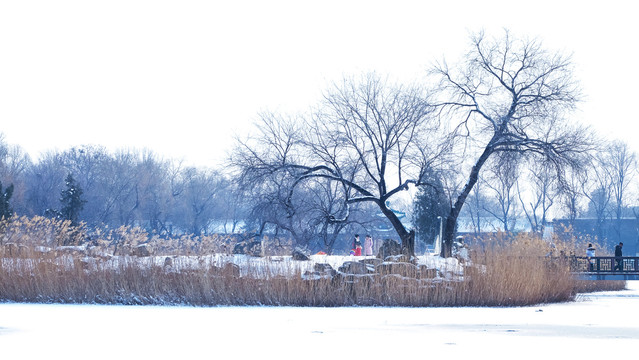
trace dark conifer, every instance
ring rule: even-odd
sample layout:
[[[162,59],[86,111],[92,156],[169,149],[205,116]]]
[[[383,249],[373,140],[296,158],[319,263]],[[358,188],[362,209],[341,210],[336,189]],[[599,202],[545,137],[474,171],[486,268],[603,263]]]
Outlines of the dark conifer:
[[[441,223],[438,217],[445,218],[450,210],[450,202],[446,195],[439,175],[431,170],[425,175],[428,185],[420,186],[414,204],[414,217],[413,219],[419,238],[428,244],[432,244],[435,238],[439,235]]]
[[[80,213],[82,210],[86,201],[82,199],[83,191],[77,183],[70,173],[65,180],[65,184],[66,188],[62,191],[60,201],[62,205],[61,214],[63,219],[70,220],[72,225],[77,225]]]
[[[13,211],[10,202],[14,189],[14,185],[12,184],[7,187],[3,192],[2,188],[2,184],[0,181],[0,219],[9,219],[13,215]]]

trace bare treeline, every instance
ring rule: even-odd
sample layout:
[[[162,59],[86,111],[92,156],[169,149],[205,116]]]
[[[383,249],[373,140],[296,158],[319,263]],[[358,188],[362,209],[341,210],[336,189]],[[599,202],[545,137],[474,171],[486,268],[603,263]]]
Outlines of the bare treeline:
[[[627,144],[618,140],[610,141],[601,140],[592,150],[584,154],[584,162],[578,167],[567,168],[562,179],[558,178],[553,169],[542,163],[537,163],[528,161],[513,165],[492,163],[481,173],[465,207],[462,212],[466,227],[478,234],[483,231],[514,230],[526,228],[540,235],[545,227],[557,218],[564,218],[568,224],[574,225],[575,220],[587,218],[594,221],[594,235],[601,239],[609,238],[620,242],[621,220],[629,218],[639,220],[637,202],[639,194],[636,179],[638,172],[636,155]]]
[[[79,220],[91,226],[138,226],[150,231],[171,236],[185,233],[206,234],[212,231],[232,233],[236,214],[235,201],[229,199],[232,194],[230,181],[217,171],[183,166],[179,161],[165,160],[150,151],[124,150],[112,153],[99,146],[84,146],[61,151],[52,151],[45,154],[37,162],[33,162],[18,146],[11,146],[0,140],[0,178],[3,184],[14,184],[15,190],[11,199],[13,210],[16,214],[29,216],[53,214],[61,209],[61,193],[65,187],[65,178],[71,173],[83,192],[82,198],[85,202]]]

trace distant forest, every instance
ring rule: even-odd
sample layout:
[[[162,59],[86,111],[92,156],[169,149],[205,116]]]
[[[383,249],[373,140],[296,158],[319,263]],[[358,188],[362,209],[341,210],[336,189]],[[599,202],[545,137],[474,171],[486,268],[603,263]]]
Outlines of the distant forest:
[[[183,166],[180,161],[165,159],[151,151],[125,150],[111,153],[101,146],[83,146],[57,152],[47,152],[36,163],[17,145],[9,145],[0,136],[0,196],[7,197],[4,216],[42,216],[71,220],[89,227],[139,227],[149,232],[168,237],[186,234],[200,235],[241,233],[270,234],[294,239],[297,244],[332,250],[338,244],[357,232],[371,232],[379,234],[379,229],[389,230],[388,224],[374,207],[361,205],[351,208],[350,221],[338,228],[322,230],[323,201],[330,198],[330,188],[323,188],[323,194],[305,192],[300,196],[309,197],[303,216],[290,223],[286,215],[277,212],[277,198],[268,196],[254,188],[241,190],[231,171]],[[500,174],[504,168],[488,169],[468,201],[462,214],[463,227],[477,233],[500,230],[512,231],[518,225],[543,232],[543,226],[551,222],[550,212],[565,219],[590,218],[603,225],[604,221],[637,216],[636,208],[627,204],[632,200],[629,181],[637,171],[635,157],[623,143],[616,142],[607,147],[611,150],[599,155],[589,178],[576,181],[572,192],[560,189],[543,171],[518,170],[518,176]],[[420,247],[432,242],[439,230],[438,215],[445,214],[449,200],[431,188],[423,187],[412,202],[395,204],[405,215],[404,221],[419,228]],[[72,201],[69,190],[80,190],[77,217],[68,208]],[[627,174],[621,189],[620,179],[612,176],[625,168]],[[525,178],[527,195],[522,193],[522,182]],[[626,191],[622,198],[617,198],[620,189]],[[622,161],[612,161],[624,154]],[[74,182],[69,184],[69,175]]]
[[[58,217],[83,222],[90,226],[138,226],[150,231],[168,235],[187,232],[197,234],[210,232],[211,221],[221,221],[225,231],[233,232],[240,212],[230,181],[219,171],[184,166],[179,161],[163,159],[158,155],[150,151],[126,150],[110,153],[105,148],[98,146],[81,146],[58,152],[47,152],[35,163],[18,145],[8,145],[0,138],[0,179],[5,187],[13,186],[10,206],[15,214],[30,216],[36,215]],[[77,209],[77,219],[72,219],[68,211],[62,211],[72,202],[72,195],[67,192],[75,190],[80,201],[74,205]]]
[[[301,232],[274,219],[280,216],[273,213],[271,199],[258,195],[254,189],[239,189],[228,169],[207,169],[185,166],[179,160],[165,159],[149,150],[125,150],[110,152],[100,146],[89,145],[71,148],[67,150],[47,152],[35,163],[19,145],[7,144],[0,133],[0,192],[3,196],[6,211],[2,216],[42,216],[72,221],[76,226],[81,224],[89,229],[97,227],[117,228],[122,226],[139,227],[151,233],[167,238],[187,234],[201,235],[238,233],[258,235],[267,234],[288,238],[297,235],[299,245],[326,248],[325,240],[333,247],[339,233],[331,234],[331,239],[318,239],[312,230],[313,224],[310,213],[299,226],[305,229]],[[343,226],[339,229],[357,231],[354,224],[358,224],[359,232],[378,225],[381,221],[373,213],[366,216],[355,211],[350,226]],[[318,195],[309,195],[313,200],[322,197]]]

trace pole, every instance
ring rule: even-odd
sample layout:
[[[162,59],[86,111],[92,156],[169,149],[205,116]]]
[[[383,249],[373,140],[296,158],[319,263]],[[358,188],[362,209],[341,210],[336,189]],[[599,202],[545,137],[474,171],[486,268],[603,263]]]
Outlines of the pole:
[[[439,236],[435,245],[435,254],[441,255],[441,251],[443,232],[443,217],[441,216],[436,217],[440,220],[440,227]]]

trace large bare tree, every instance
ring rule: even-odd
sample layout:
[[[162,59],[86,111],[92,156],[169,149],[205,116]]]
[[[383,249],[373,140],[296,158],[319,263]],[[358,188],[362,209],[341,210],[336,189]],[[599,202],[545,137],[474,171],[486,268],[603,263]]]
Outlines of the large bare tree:
[[[506,31],[502,38],[490,38],[481,33],[471,37],[471,48],[459,65],[451,68],[444,62],[437,64],[432,72],[439,77],[439,98],[437,104],[441,116],[452,120],[452,130],[463,151],[468,169],[460,170],[466,179],[465,184],[455,198],[446,222],[442,255],[450,256],[458,216],[467,198],[477,181],[480,171],[491,156],[506,152],[518,153],[520,158],[536,158],[551,164],[561,178],[565,166],[579,166],[581,154],[590,147],[586,128],[571,124],[565,119],[566,112],[574,108],[580,95],[579,88],[573,77],[570,58],[544,49],[539,41],[514,38]]]
[[[287,184],[290,198],[304,182],[322,179],[338,182],[344,189],[339,192],[345,205],[367,202],[374,203],[394,228],[407,252],[414,253],[414,231],[407,229],[390,206],[390,200],[411,185],[423,185],[427,169],[436,167],[446,154],[445,139],[437,137],[439,125],[432,115],[432,108],[423,90],[416,86],[393,85],[374,74],[358,79],[346,79],[326,92],[322,103],[311,115],[302,121],[288,121],[284,118],[276,116],[263,117],[260,129],[262,134],[252,141],[242,142],[233,157],[234,164],[241,168],[241,179],[273,178],[275,174],[285,174],[279,181]],[[337,206],[338,211],[331,215],[331,221],[340,222],[348,216],[349,206]]]

